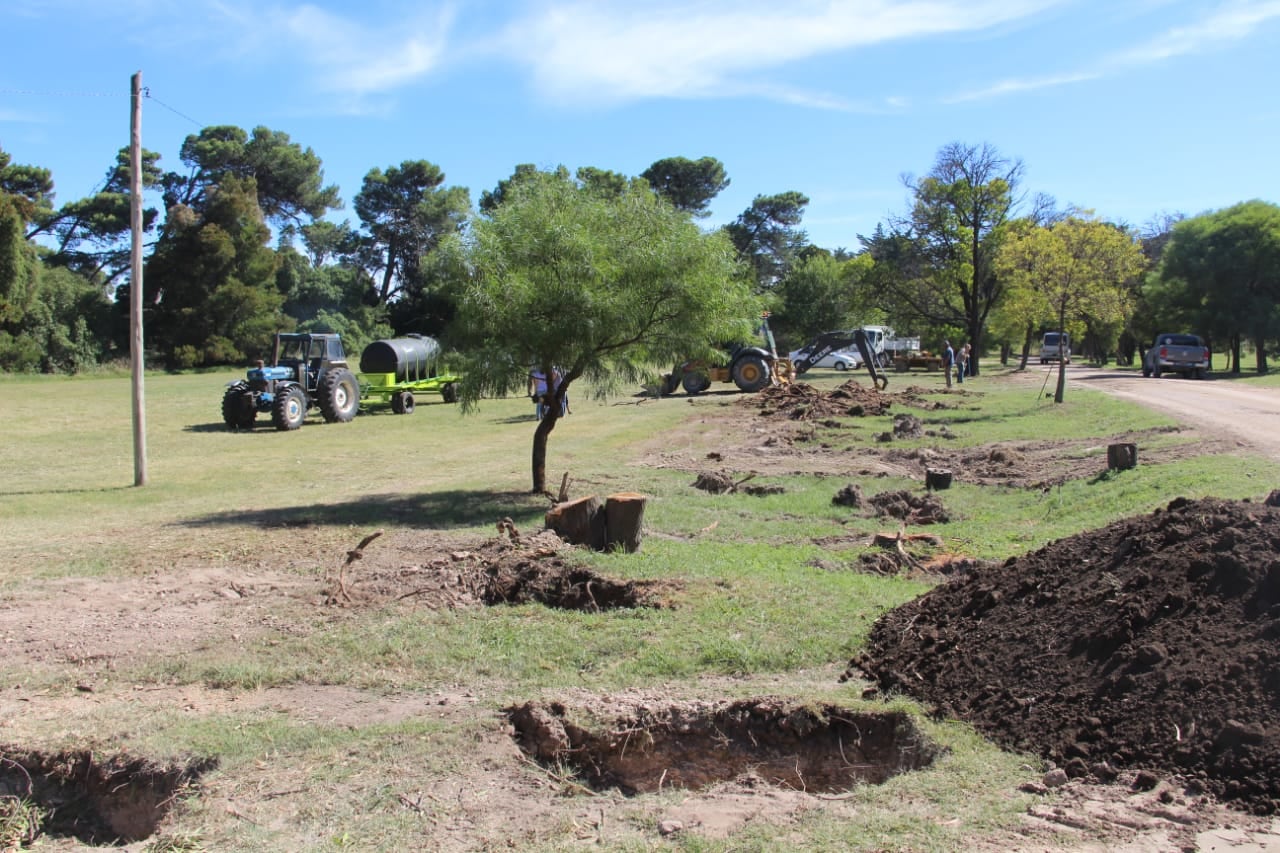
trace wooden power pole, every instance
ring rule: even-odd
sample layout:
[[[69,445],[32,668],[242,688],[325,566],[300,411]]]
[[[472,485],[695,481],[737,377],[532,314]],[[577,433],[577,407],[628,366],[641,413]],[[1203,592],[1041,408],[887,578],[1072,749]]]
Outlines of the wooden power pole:
[[[130,193],[131,207],[131,263],[130,298],[132,410],[135,486],[147,485],[147,475],[144,376],[145,363],[142,308],[143,302],[142,244],[143,222],[141,131],[141,71],[131,77],[131,124],[130,147],[131,171]]]

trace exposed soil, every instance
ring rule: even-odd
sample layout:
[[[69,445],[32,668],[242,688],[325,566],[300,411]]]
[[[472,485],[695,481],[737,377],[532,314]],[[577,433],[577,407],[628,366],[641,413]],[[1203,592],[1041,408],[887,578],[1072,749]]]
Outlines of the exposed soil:
[[[169,811],[177,796],[217,763],[215,759],[202,759],[162,767],[145,759],[121,755],[98,760],[88,751],[45,753],[0,744],[0,804],[22,802],[37,804],[45,816],[38,834],[32,826],[27,838],[8,839],[26,844],[33,842],[42,834],[75,838],[90,845],[111,846],[149,838]],[[0,834],[0,845],[6,845],[6,839]]]
[[[1178,499],[1163,510],[1057,541],[1028,555],[959,576],[879,619],[865,654],[852,662],[849,675],[866,674],[885,692],[905,692],[935,706],[939,714],[967,720],[1001,744],[1039,754],[1059,765],[1068,776],[1113,781],[1120,771],[1151,771],[1136,782],[1152,789],[1160,777],[1174,776],[1190,794],[1207,792],[1257,814],[1274,814],[1280,807],[1280,674],[1275,653],[1280,627],[1280,509],[1260,503]]]
[[[897,774],[929,766],[941,752],[903,712],[857,713],[832,705],[809,707],[773,697],[720,703],[693,702],[633,705],[624,715],[605,720],[593,720],[590,713],[558,703],[526,703],[506,709],[522,749],[532,757],[551,766],[570,764],[595,789],[616,788],[629,795],[660,791],[666,788],[700,789],[721,782],[743,782],[745,777],[765,784],[814,793],[844,791],[859,783],[878,784]]]
[[[400,808],[422,818],[436,849],[461,851],[545,843],[551,827],[563,827],[565,844],[641,846],[634,824],[722,839],[758,821],[786,823],[816,808],[857,820],[855,802],[822,794],[848,786],[854,765],[885,774],[909,770],[895,744],[932,761],[926,744],[891,716],[854,719],[838,706],[804,707],[782,697],[740,701],[674,699],[666,689],[610,697],[563,690],[556,703],[533,699],[495,715],[498,703],[460,683],[423,694],[378,693],[324,683],[238,692],[201,685],[122,685],[112,671],[215,646],[306,634],[320,624],[371,608],[475,608],[521,602],[590,609],[673,606],[683,592],[678,584],[625,583],[585,571],[558,537],[497,521],[497,533],[479,540],[434,530],[397,530],[340,545],[301,543],[296,530],[263,529],[260,549],[233,564],[203,556],[194,532],[136,576],[47,581],[8,591],[0,603],[0,641],[10,662],[34,674],[58,673],[66,689],[31,690],[13,683],[1,690],[0,800],[40,785],[69,825],[48,825],[41,843],[56,845],[53,835],[115,845],[146,838],[182,791],[199,784],[211,758],[167,763],[123,755],[90,765],[88,793],[117,790],[124,799],[104,810],[59,786],[82,752],[40,751],[22,742],[27,735],[85,725],[99,714],[128,719],[143,706],[199,715],[268,711],[297,721],[356,727],[422,717],[472,732],[473,753],[455,775],[413,779],[399,796]],[[914,555],[906,540],[860,552],[861,571],[920,571],[955,579],[880,620],[862,665],[882,691],[902,691],[969,721],[1000,743],[1042,754],[1065,772],[1027,787],[1045,798],[1029,811],[1023,838],[972,838],[974,851],[1047,849],[1157,851],[1218,847],[1260,851],[1280,837],[1257,819],[1222,812],[1215,798],[1264,814],[1278,804],[1276,645],[1280,583],[1275,510],[1256,504],[1191,502],[1069,539],[999,567],[948,554]],[[926,469],[949,468],[958,482],[1041,489],[1105,471],[1105,442],[1025,442],[954,452],[928,412],[965,405],[973,390],[913,387],[887,394],[848,382],[825,394],[803,386],[701,407],[688,428],[657,439],[642,463],[701,474],[714,461],[719,480],[747,493],[749,478],[801,472],[833,477],[904,476],[923,482]],[[265,764],[256,775],[221,779],[201,795],[236,820],[266,825],[309,807],[315,783],[307,774]],[[903,433],[939,440],[907,452],[872,441],[854,451],[830,446],[828,436],[852,417],[879,417],[892,437],[900,408],[913,410]],[[1108,440],[1138,442],[1143,463],[1179,458],[1218,449],[1221,441],[1183,430],[1184,443],[1151,449],[1152,433],[1129,433]],[[676,784],[675,767],[690,795],[638,815],[626,812],[628,796]],[[806,691],[805,677],[835,682],[829,669],[762,686],[768,697]],[[863,499],[861,510],[917,525],[924,520],[894,514],[890,492],[883,508]],[[741,695],[743,684],[707,681],[703,689]],[[848,758],[860,735],[869,751]]]

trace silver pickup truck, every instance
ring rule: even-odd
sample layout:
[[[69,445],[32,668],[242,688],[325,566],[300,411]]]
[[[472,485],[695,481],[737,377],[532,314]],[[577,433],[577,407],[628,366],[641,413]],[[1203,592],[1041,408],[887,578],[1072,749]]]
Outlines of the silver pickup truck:
[[[1190,334],[1177,334],[1163,333],[1157,335],[1153,344],[1144,355],[1142,372],[1144,377],[1159,377],[1164,373],[1175,372],[1189,378],[1204,379],[1209,365],[1210,352],[1200,337]]]

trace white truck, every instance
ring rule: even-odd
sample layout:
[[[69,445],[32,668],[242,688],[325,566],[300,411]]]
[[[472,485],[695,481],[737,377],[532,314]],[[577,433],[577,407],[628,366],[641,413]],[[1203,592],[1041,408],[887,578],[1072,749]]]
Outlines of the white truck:
[[[920,339],[916,337],[899,337],[891,327],[880,325],[868,325],[860,327],[866,334],[870,349],[876,356],[880,367],[890,366],[898,356],[905,356],[920,351]]]

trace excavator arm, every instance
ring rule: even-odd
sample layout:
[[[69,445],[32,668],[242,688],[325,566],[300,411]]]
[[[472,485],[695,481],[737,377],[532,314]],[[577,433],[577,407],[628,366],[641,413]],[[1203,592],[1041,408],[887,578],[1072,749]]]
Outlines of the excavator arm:
[[[800,350],[794,362],[797,375],[802,375],[821,359],[830,353],[856,345],[864,365],[868,370],[876,388],[882,390],[887,387],[888,378],[877,369],[877,359],[865,330],[857,329],[850,331],[830,331],[824,333]]]

